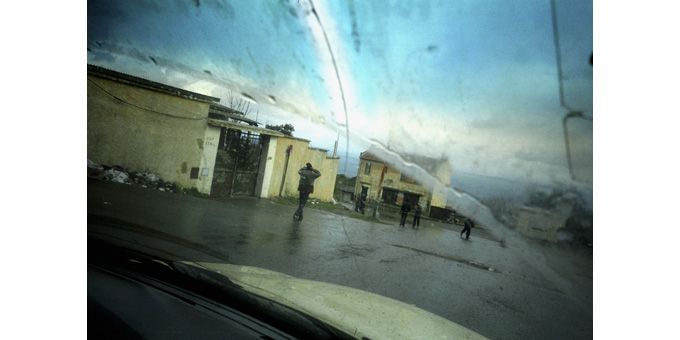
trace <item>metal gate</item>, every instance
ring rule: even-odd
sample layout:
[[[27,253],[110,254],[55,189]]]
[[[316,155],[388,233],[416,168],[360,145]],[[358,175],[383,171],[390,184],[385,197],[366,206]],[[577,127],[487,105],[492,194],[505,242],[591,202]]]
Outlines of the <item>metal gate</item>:
[[[250,196],[255,195],[255,188],[257,183],[261,154],[263,149],[261,139],[259,134],[251,132],[246,132],[232,129],[222,128],[220,135],[220,139],[216,158],[211,191],[211,196],[221,198],[225,198],[233,196],[246,195]]]

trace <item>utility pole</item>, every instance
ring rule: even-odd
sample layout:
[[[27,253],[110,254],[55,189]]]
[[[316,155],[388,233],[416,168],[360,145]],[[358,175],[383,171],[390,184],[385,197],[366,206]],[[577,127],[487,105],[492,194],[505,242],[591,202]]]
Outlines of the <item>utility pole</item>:
[[[335,143],[334,141],[333,157],[335,158],[337,155],[338,140],[336,139]]]
[[[379,207],[382,194],[382,186],[384,178],[384,176],[387,170],[387,166],[385,164],[381,172],[380,180],[378,186],[378,195],[376,198],[376,202],[375,207],[373,212],[373,216],[374,218],[378,216],[378,209]]]

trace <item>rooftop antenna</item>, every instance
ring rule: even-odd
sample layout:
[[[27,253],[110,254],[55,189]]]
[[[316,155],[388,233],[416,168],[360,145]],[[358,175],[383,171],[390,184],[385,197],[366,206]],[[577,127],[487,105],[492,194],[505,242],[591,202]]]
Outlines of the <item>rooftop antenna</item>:
[[[333,156],[334,158],[337,157],[337,153],[338,143],[340,135],[340,131],[338,131],[338,135],[334,143]]]

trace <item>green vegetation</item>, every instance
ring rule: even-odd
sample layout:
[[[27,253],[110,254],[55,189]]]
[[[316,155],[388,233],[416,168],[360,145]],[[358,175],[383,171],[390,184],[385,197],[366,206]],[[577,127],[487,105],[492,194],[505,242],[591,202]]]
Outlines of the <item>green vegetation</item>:
[[[283,134],[288,136],[292,136],[292,134],[295,130],[293,126],[294,125],[289,124],[277,125],[267,125],[269,124],[265,125],[265,128],[283,133]]]

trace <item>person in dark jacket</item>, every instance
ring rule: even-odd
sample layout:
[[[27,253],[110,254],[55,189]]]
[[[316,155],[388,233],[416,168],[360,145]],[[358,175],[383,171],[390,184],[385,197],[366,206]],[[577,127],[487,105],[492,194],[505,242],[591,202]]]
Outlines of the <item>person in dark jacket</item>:
[[[306,166],[298,171],[300,177],[298,189],[299,193],[299,205],[297,210],[294,215],[294,218],[299,221],[303,219],[303,209],[308,199],[310,194],[314,192],[314,181],[322,174],[316,169],[314,169],[310,163],[306,163]]]
[[[355,209],[356,212],[360,212],[362,214],[366,213],[365,212],[366,199],[366,195],[365,194],[361,194],[359,198],[357,199]]]
[[[415,229],[419,227],[420,217],[422,213],[422,209],[420,205],[418,204],[417,203],[414,212],[414,216],[412,226]]]
[[[411,209],[411,208],[410,204],[406,201],[404,201],[401,207],[401,215],[400,226],[405,226],[405,225],[407,218],[408,213]]]
[[[466,235],[466,240],[469,240],[469,236],[472,228],[474,227],[474,223],[470,218],[466,218],[464,221],[464,228],[461,232],[461,237],[462,239],[464,232]]]

